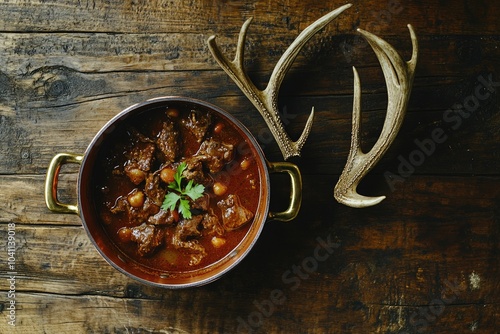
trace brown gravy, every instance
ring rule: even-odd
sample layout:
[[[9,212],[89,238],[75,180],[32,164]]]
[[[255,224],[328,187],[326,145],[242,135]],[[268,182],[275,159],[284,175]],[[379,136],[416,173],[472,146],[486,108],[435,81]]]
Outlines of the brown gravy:
[[[150,109],[128,120],[117,129],[113,130],[112,138],[100,150],[97,168],[93,177],[95,184],[96,207],[106,231],[112,241],[127,258],[155,270],[170,272],[185,272],[205,267],[220,260],[233,250],[244,237],[252,223],[259,203],[260,175],[254,153],[242,133],[226,118],[212,111],[194,109],[190,104],[169,102],[163,106]],[[150,196],[146,188],[154,184],[156,193],[163,195],[172,191],[166,182],[158,178],[162,169],[169,167],[173,169],[183,161],[197,160],[201,161],[201,169],[196,170],[195,182],[205,185],[204,195],[208,200],[208,209],[194,209],[191,201],[193,217],[201,215],[210,216],[216,220],[216,226],[209,226],[204,220],[186,233],[179,231],[188,219],[180,215],[163,209],[155,196]],[[217,150],[222,146],[232,148],[229,153],[221,154],[222,160],[216,161],[206,155],[209,150],[199,153],[205,142],[216,143]],[[159,148],[169,145],[159,144],[164,137],[176,143],[177,147],[163,153]],[[148,223],[160,211],[170,218],[170,222]],[[139,205],[130,201],[130,193],[143,192],[143,204]],[[133,179],[127,171],[137,169],[139,179]],[[157,180],[148,186],[148,182],[154,175]],[[153,237],[140,232],[152,230]],[[215,185],[222,185],[223,194],[219,188],[215,191]],[[234,211],[246,213],[234,216]],[[202,127],[193,129],[193,123]],[[234,198],[238,200],[236,204],[229,200]],[[194,115],[201,119],[193,122]],[[175,140],[170,136],[176,132]],[[236,223],[232,217],[238,217]],[[161,132],[166,128],[171,130]]]

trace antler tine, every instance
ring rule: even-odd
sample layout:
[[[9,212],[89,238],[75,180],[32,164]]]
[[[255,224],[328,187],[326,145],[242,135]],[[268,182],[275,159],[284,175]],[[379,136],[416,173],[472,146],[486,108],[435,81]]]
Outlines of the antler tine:
[[[386,118],[379,138],[370,151],[366,154],[362,152],[360,145],[360,129],[361,109],[360,105],[361,93],[361,87],[357,71],[353,66],[354,80],[354,96],[351,146],[346,165],[334,190],[334,196],[337,201],[348,206],[361,208],[375,205],[384,200],[386,196],[374,197],[368,197],[358,194],[356,189],[359,183],[384,155],[394,140],[403,122],[411,92],[418,55],[418,42],[412,26],[408,25],[411,37],[413,50],[411,59],[406,63],[395,49],[388,43],[382,39],[362,29],[357,29],[372,47],[381,65],[385,77],[388,94],[388,104]]]
[[[252,19],[248,19],[243,25],[240,31],[236,54],[233,62],[229,61],[220,50],[215,41],[216,37],[212,35],[207,41],[210,50],[216,61],[238,86],[261,114],[278,144],[285,160],[293,156],[300,156],[301,149],[305,143],[311,130],[314,116],[314,107],[312,109],[302,133],[297,141],[293,142],[285,130],[279,114],[278,105],[278,93],[282,82],[287,72],[298,54],[307,41],[315,34],[344,11],[352,5],[347,4],[329,13],[317,20],[305,29],[299,35],[280,58],[271,75],[267,87],[263,90],[258,90],[245,72],[243,63],[244,51],[244,45],[248,27]]]
[[[272,73],[266,90],[275,90],[277,91],[283,80],[286,73],[291,66],[302,48],[315,34],[326,26],[330,22],[337,17],[344,11],[352,6],[352,4],[347,4],[334,10],[320,18],[304,29],[296,38],[281,57],[275,67]]]
[[[243,91],[245,95],[250,94],[257,89],[245,73],[243,64],[244,60],[244,46],[246,38],[246,33],[253,18],[249,18],[243,25],[240,31],[238,41],[237,48],[234,60],[230,61],[221,51],[215,42],[216,36],[214,35],[210,36],[207,41],[210,50],[216,61],[232,79]]]

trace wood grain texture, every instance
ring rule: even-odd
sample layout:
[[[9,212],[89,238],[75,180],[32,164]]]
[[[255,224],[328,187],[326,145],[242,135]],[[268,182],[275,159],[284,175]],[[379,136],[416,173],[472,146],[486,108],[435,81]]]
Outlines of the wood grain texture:
[[[498,177],[477,177],[463,185],[463,177],[443,177],[438,182],[434,177],[414,176],[379,206],[365,210],[338,207],[317,211],[315,207],[335,180],[331,176],[324,182],[313,176],[306,176],[304,208],[297,220],[289,224],[269,222],[256,247],[244,262],[220,280],[202,288],[177,291],[166,291],[141,285],[112,269],[99,255],[80,226],[59,225],[49,221],[44,224],[17,223],[16,235],[19,249],[17,253],[21,308],[21,328],[54,331],[64,322],[69,330],[95,332],[137,330],[167,330],[181,329],[188,333],[210,331],[215,328],[230,333],[239,325],[239,318],[251,323],[262,332],[286,331],[292,323],[298,332],[369,332],[379,328],[385,332],[417,331],[425,326],[443,331],[461,315],[460,329],[474,325],[475,314],[482,314],[481,325],[496,324],[499,300],[498,219]],[[275,290],[281,291],[287,300],[273,306],[275,310],[270,317],[263,317],[262,324],[256,314],[271,294]],[[332,243],[332,254],[322,261],[310,262],[320,241]],[[441,195],[445,189],[460,189],[445,198]],[[128,314],[126,323],[120,322],[118,312]],[[378,186],[379,178],[368,179],[369,186]],[[24,296],[24,286],[37,293]],[[385,220],[388,211],[399,219]],[[313,297],[315,306],[301,302]],[[197,316],[196,309],[203,310],[205,319]],[[41,313],[43,322],[31,320]],[[87,311],[67,313],[67,308]],[[44,203],[40,201],[36,206],[42,212]],[[171,319],[168,327],[164,326],[164,318]],[[0,237],[6,239],[5,225]],[[437,320],[431,321],[425,318],[425,314]],[[280,199],[272,205],[280,207]],[[217,316],[224,309],[224,317]],[[199,321],[193,324],[189,319]]]
[[[415,1],[354,1],[350,8],[306,45],[286,77],[280,92],[280,106],[291,138],[297,138],[313,105],[317,115],[301,158],[293,160],[303,172],[303,205],[298,218],[289,223],[268,222],[253,250],[238,266],[214,283],[196,289],[164,290],[147,286],[126,277],[106,263],[88,238],[79,216],[50,213],[43,202],[45,175],[50,159],[58,152],[84,153],[92,138],[109,119],[128,106],[156,96],[183,95],[208,100],[235,115],[256,137],[271,162],[282,157],[258,113],[211,57],[205,41],[213,33],[226,54],[233,55],[241,25],[250,15],[254,17],[246,42],[245,65],[253,81],[262,88],[283,51],[307,25],[343,3],[292,0],[280,1],[162,1],[73,1],[7,1],[0,3],[0,230],[0,315],[0,333],[479,333],[498,333],[500,314],[500,173],[499,93],[500,87],[500,6],[494,2],[446,1],[422,4]],[[382,73],[372,49],[354,32],[358,26],[385,38],[408,60],[411,49],[407,23],[414,25],[421,49],[409,110],[399,135],[385,157],[360,185],[359,192],[370,196],[387,195],[387,199],[377,206],[361,210],[344,207],[333,201],[333,188],[345,163],[350,144],[353,81],[352,66],[358,68],[362,86],[362,146],[369,149],[378,136],[384,119],[387,99]],[[10,223],[16,230],[16,328],[7,323],[10,290],[6,248]],[[64,166],[59,182],[58,198],[67,203],[76,203],[77,166]],[[287,179],[276,174],[272,181],[272,208],[276,211],[286,206],[289,187]]]

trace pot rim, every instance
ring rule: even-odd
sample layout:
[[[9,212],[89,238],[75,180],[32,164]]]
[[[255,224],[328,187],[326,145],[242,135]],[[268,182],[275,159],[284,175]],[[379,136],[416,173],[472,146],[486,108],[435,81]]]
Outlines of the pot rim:
[[[77,185],[79,214],[87,234],[100,254],[109,264],[120,272],[142,283],[158,287],[174,289],[194,287],[204,285],[216,280],[232,269],[244,259],[256,243],[269,216],[270,186],[268,163],[258,142],[248,129],[237,119],[231,114],[219,107],[208,102],[194,98],[179,96],[161,96],[137,103],[126,108],[109,120],[97,133],[93,138],[85,151],[79,172]],[[169,102],[188,103],[201,106],[223,116],[242,132],[245,138],[250,144],[259,164],[260,184],[260,202],[256,216],[250,226],[249,230],[237,246],[220,260],[205,267],[197,270],[182,273],[181,283],[166,283],[172,277],[159,277],[156,281],[139,276],[124,267],[123,262],[127,262],[118,254],[112,254],[122,261],[121,266],[116,259],[112,259],[109,250],[119,251],[118,247],[112,243],[114,247],[106,247],[107,251],[103,250],[99,242],[94,236],[98,231],[91,231],[86,220],[84,206],[86,199],[84,188],[89,187],[84,180],[87,175],[91,175],[94,165],[94,157],[99,151],[99,147],[106,137],[114,131],[117,123],[134,115],[135,111],[144,112],[146,107]],[[203,278],[199,279],[189,273],[195,274],[200,271]],[[87,219],[93,218],[90,213]],[[134,270],[134,272],[141,272],[141,270]],[[102,238],[110,239],[106,236]],[[206,275],[212,271],[214,273]]]

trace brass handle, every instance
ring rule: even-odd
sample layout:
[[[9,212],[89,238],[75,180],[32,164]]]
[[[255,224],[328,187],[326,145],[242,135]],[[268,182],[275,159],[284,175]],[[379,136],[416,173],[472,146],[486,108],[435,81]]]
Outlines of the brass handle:
[[[65,164],[71,163],[82,164],[83,156],[74,154],[64,153],[60,153],[55,156],[50,163],[49,167],[48,167],[45,185],[45,198],[46,204],[49,210],[59,213],[69,213],[78,214],[79,210],[77,205],[65,204],[58,201],[57,194],[58,177],[61,166]]]
[[[300,171],[298,167],[294,164],[287,162],[268,162],[269,173],[279,173],[283,172],[289,174],[291,180],[290,201],[289,207],[285,211],[281,212],[269,212],[269,219],[282,221],[287,222],[293,220],[297,216],[301,206],[302,198],[302,180]]]

